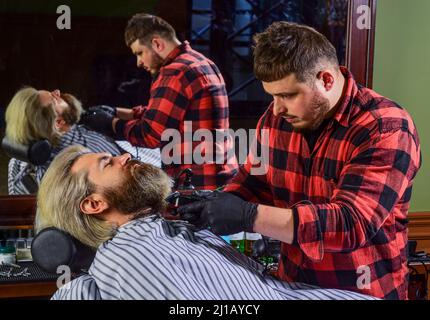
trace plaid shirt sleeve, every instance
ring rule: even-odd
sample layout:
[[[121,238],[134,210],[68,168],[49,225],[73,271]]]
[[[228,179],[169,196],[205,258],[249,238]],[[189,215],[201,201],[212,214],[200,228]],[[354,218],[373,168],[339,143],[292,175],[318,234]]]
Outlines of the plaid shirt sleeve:
[[[133,113],[133,119],[140,119],[143,115],[146,110],[147,110],[148,106],[137,106],[133,108],[132,107]]]
[[[297,226],[296,233],[298,244],[306,256],[315,261],[321,261],[324,252],[350,252],[365,245],[376,234],[390,214],[393,208],[399,201],[399,195],[410,197],[406,191],[420,166],[420,152],[419,143],[404,123],[398,120],[397,124],[389,123],[380,132],[356,149],[352,158],[343,168],[338,182],[334,189],[333,195],[330,203],[313,205],[314,204],[298,205],[294,218]]]
[[[261,172],[267,169],[269,158],[268,157],[263,157],[262,145],[267,147],[267,142],[262,144],[262,140],[268,139],[268,134],[266,135],[264,130],[269,128],[264,127],[266,116],[268,111],[260,118],[260,119],[257,125],[256,132],[251,149],[247,157],[245,164],[241,165],[237,174],[232,181],[224,190],[226,192],[230,192],[248,201],[261,204],[273,205],[273,199],[270,188],[267,182],[266,172]],[[256,170],[256,175],[252,170]]]
[[[151,96],[147,107],[142,106],[133,108],[133,114],[135,119],[127,121],[123,120],[118,120],[115,128],[119,139],[127,140],[133,145],[151,148],[155,148],[160,147],[162,133],[167,129],[178,129],[184,118],[190,97],[184,77],[172,75],[160,75],[156,81],[159,82],[151,92]]]

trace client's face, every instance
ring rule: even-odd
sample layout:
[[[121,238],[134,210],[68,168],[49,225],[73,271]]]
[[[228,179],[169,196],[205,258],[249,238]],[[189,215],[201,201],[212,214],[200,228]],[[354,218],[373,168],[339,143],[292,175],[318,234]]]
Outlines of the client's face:
[[[129,154],[113,157],[107,153],[81,155],[72,168],[72,172],[76,172],[82,170],[88,170],[88,180],[96,186],[96,192],[101,193],[110,207],[112,207],[125,214],[137,213],[149,207],[153,208],[158,206],[160,202],[159,192],[154,192],[150,194],[146,191],[151,183],[151,178],[157,179],[157,169],[147,164],[144,164],[136,160],[132,160]]]
[[[47,106],[50,104],[52,104],[57,114],[60,115],[68,108],[68,105],[61,96],[61,93],[58,89],[53,91],[52,92],[44,90],[39,90],[39,96],[40,102],[42,106]]]
[[[39,99],[42,106],[46,107],[52,104],[56,114],[56,120],[55,118],[56,128],[61,132],[68,132],[68,126],[73,125],[79,119],[80,115],[80,110],[77,110],[76,107],[69,105],[65,99],[65,95],[63,94],[58,89],[51,92],[44,90],[39,90]]]

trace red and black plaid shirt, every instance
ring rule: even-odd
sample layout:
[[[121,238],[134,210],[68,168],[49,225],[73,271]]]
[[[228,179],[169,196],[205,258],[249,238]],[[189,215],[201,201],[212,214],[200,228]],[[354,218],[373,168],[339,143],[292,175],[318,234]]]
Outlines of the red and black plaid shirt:
[[[407,216],[413,180],[421,164],[420,145],[415,125],[407,112],[395,103],[369,89],[357,85],[347,68],[341,68],[347,82],[345,95],[333,119],[328,124],[317,140],[311,153],[303,134],[293,131],[292,126],[281,117],[274,116],[272,104],[259,121],[257,134],[262,129],[269,129],[268,144],[270,148],[267,175],[250,175],[251,164],[256,157],[251,152],[246,162],[226,190],[250,201],[285,208],[294,208],[295,238],[292,245],[282,244],[282,256],[278,275],[282,280],[305,282],[323,287],[346,289],[388,299],[407,299]],[[257,137],[257,150],[267,145],[261,138],[261,132]],[[370,287],[366,288],[365,275],[370,270]]]
[[[116,132],[134,145],[150,148],[161,148],[163,168],[171,177],[176,177],[184,168],[192,168],[193,172],[192,182],[195,187],[201,189],[214,189],[227,183],[237,171],[237,162],[233,152],[228,152],[233,146],[230,140],[215,142],[215,130],[225,130],[229,128],[229,114],[228,99],[223,78],[219,70],[214,63],[201,54],[191,49],[187,40],[170,53],[151,85],[150,98],[147,106],[134,107],[134,120],[127,121],[119,120],[116,125]],[[213,132],[213,142],[198,137],[193,143],[192,136],[200,129],[207,129]],[[166,129],[176,129],[180,134],[179,140],[173,140],[173,133],[168,141],[162,141],[162,135],[172,131]],[[195,154],[201,155],[202,160],[196,160]],[[180,156],[172,164],[173,155]]]

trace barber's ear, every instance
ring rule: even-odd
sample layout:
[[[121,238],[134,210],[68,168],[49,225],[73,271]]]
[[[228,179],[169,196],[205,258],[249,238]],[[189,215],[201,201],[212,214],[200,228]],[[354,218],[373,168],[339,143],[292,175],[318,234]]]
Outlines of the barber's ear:
[[[99,214],[103,212],[109,208],[109,206],[105,199],[100,195],[95,193],[88,196],[84,199],[81,201],[80,206],[81,211],[86,214]]]
[[[333,74],[329,71],[321,71],[317,74],[317,78],[320,85],[325,91],[329,91],[333,88],[334,84],[334,78]]]
[[[158,53],[162,52],[165,48],[165,43],[162,39],[158,37],[154,37],[151,42],[152,49],[157,53]]]

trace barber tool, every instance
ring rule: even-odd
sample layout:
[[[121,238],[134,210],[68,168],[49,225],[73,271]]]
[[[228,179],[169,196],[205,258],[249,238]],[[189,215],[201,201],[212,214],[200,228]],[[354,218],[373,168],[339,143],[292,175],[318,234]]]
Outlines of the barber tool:
[[[22,267],[18,265],[13,263],[10,263],[2,261],[2,263],[0,263],[4,266],[19,268],[20,268]]]
[[[192,184],[192,178],[193,174],[192,169],[186,168],[180,172],[174,180],[174,191],[165,199],[169,205],[169,209],[172,215],[178,215],[177,208],[183,205],[197,201],[200,201],[208,198],[212,196],[214,192],[210,190],[196,190]],[[182,183],[180,182],[183,177]]]

